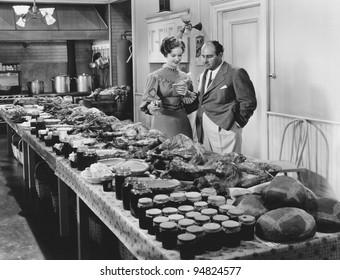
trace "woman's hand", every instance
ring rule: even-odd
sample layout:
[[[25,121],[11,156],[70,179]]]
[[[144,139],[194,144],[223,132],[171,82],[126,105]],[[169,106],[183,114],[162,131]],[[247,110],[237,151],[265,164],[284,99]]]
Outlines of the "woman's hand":
[[[155,115],[157,115],[161,113],[162,111],[163,110],[161,101],[157,100],[155,100],[151,102],[147,107],[150,113],[150,114]]]
[[[187,91],[186,95],[184,96],[182,100],[184,104],[191,104],[197,97],[196,93],[195,92]]]

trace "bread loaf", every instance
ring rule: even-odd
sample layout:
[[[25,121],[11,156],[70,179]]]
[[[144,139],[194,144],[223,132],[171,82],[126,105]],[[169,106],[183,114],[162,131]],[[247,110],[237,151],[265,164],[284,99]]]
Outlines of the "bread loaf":
[[[264,200],[265,206],[269,209],[275,209],[283,207],[295,207],[304,209],[305,205],[305,202],[307,195],[304,185],[297,180],[293,178],[286,176],[277,176],[270,182],[268,186],[264,187],[261,193],[262,197]]]
[[[258,218],[256,225],[256,235],[265,240],[276,242],[280,242],[299,241],[304,240],[310,238],[314,236],[316,231],[316,223],[314,218],[309,214],[305,211],[301,209],[292,207],[285,207],[269,211]]]
[[[340,231],[340,202],[334,199],[328,198],[318,198],[317,200],[316,198],[317,207],[316,220],[317,226],[317,230],[323,232],[336,232]]]

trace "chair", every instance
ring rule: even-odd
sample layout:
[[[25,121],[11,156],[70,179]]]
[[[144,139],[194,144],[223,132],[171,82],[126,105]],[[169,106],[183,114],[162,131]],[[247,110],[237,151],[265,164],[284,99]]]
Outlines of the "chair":
[[[329,166],[329,147],[327,139],[322,130],[315,124],[309,120],[301,119],[294,119],[285,126],[282,136],[279,156],[279,160],[271,162],[281,167],[283,169],[278,173],[283,173],[295,177],[307,187],[313,191],[316,195],[330,197],[334,196],[332,189],[328,186]],[[317,143],[320,139],[323,143]],[[321,175],[323,170],[325,171],[323,175]],[[323,150],[320,152],[321,146]]]

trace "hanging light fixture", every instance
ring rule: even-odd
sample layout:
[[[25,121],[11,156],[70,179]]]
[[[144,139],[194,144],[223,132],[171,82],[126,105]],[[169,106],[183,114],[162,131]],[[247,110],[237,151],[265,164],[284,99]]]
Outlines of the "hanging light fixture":
[[[45,19],[47,25],[51,25],[55,23],[56,21],[54,17],[52,16],[55,8],[42,8],[38,9],[36,5],[36,0],[33,0],[33,5],[30,9],[30,6],[26,5],[17,5],[13,6],[13,8],[17,16],[21,16],[20,17],[16,23],[17,25],[21,27],[25,27],[26,24],[29,20],[34,19]]]
[[[202,29],[202,25],[203,24],[199,23],[195,25],[192,25],[191,22],[191,18],[190,9],[188,9],[186,14],[182,15],[181,18],[184,24],[183,28],[181,28],[178,32],[176,36],[180,39],[182,39],[185,32],[186,33],[190,33],[193,28],[198,30],[201,31]]]

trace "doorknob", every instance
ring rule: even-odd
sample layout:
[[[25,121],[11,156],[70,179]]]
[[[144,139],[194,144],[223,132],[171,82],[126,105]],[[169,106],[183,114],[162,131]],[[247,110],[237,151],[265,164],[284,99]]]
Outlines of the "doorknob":
[[[269,76],[269,78],[277,79],[275,78],[277,77],[275,73],[270,73]]]

